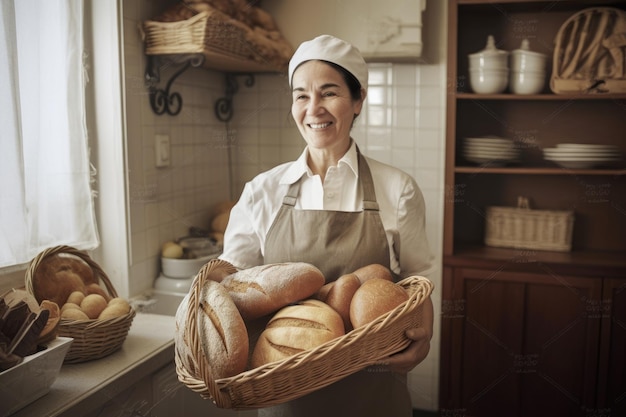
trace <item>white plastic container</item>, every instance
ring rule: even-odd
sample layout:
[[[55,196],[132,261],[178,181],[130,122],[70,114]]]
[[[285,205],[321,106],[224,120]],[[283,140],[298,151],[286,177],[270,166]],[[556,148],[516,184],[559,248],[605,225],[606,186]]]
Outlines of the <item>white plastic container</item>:
[[[546,72],[520,71],[511,71],[509,84],[512,93],[521,95],[536,94],[540,93],[544,88],[546,81]]]
[[[191,259],[178,259],[161,257],[162,274],[167,277],[172,278],[187,279],[196,275],[204,264],[205,264],[210,260],[218,257],[221,252],[217,252],[210,255]]]
[[[512,93],[517,94],[538,94],[544,89],[547,77],[546,69],[547,63],[547,55],[537,52],[531,51],[528,40],[524,39],[519,48],[511,52],[511,65],[509,85]]]
[[[57,378],[65,357],[74,339],[66,337],[58,337],[47,344],[46,349],[26,357],[20,364],[0,373],[0,417],[5,417],[10,415],[48,393],[52,385]]]

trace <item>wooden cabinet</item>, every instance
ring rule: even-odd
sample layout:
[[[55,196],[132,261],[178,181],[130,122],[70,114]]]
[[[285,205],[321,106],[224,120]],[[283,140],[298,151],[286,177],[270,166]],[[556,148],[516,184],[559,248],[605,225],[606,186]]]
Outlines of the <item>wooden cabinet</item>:
[[[448,92],[447,99],[443,284],[440,408],[443,415],[492,416],[624,415],[626,400],[626,318],[626,163],[583,169],[563,168],[543,159],[543,149],[562,143],[592,143],[615,145],[626,155],[626,94],[586,94],[556,95],[549,87],[550,63],[545,88],[540,94],[516,95],[507,92],[489,95],[471,93],[467,55],[483,49],[488,35],[493,35],[499,49],[510,51],[519,48],[523,39],[529,39],[532,50],[547,54],[551,64],[556,36],[562,24],[573,14],[588,7],[608,6],[626,10],[626,1],[449,0],[448,7]],[[520,195],[529,199],[533,208],[548,210],[570,210],[575,212],[571,252],[489,247],[484,244],[487,206],[515,206]],[[519,162],[505,165],[476,165],[463,157],[464,138],[492,135],[513,139],[520,150]]]

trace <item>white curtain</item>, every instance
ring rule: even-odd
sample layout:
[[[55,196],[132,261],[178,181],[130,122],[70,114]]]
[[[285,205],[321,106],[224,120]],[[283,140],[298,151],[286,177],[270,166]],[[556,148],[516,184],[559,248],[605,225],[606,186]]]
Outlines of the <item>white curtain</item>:
[[[41,251],[52,246],[63,244],[87,250],[97,247],[98,241],[90,179],[89,153],[85,123],[85,77],[83,65],[83,0],[0,0],[0,197],[0,267],[14,266],[28,262]]]

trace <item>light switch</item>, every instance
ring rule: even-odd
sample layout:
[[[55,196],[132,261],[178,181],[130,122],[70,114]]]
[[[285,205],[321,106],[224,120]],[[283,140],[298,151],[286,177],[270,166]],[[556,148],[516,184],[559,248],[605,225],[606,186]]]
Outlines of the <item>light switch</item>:
[[[166,167],[170,165],[170,141],[169,136],[165,135],[155,135],[155,141],[156,167]]]

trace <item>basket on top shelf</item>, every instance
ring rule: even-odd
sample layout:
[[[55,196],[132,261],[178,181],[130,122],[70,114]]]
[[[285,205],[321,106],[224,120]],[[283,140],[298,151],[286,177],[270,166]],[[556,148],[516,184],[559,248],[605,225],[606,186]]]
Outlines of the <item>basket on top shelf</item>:
[[[263,16],[263,19],[256,19],[266,23],[266,27],[257,26],[252,27],[202,2],[178,4],[160,16],[143,22],[141,29],[146,55],[197,54],[204,54],[204,67],[223,71],[240,72],[280,72],[286,70],[290,56],[293,52],[291,45],[282,37],[275,27],[271,17],[253,5],[248,9],[249,13],[256,12],[255,16]]]
[[[228,378],[213,379],[198,334],[197,318],[201,303],[200,296],[204,284],[215,268],[223,267],[224,260],[213,260],[206,264],[196,277],[187,296],[186,327],[190,351],[198,368],[194,373],[186,368],[180,356],[180,349],[175,349],[176,370],[180,381],[203,397],[212,399],[218,407],[232,409],[253,409],[279,404],[302,396],[329,385],[347,376],[379,362],[384,358],[407,347],[410,341],[405,334],[406,329],[420,326],[422,319],[421,305],[430,296],[434,285],[426,278],[417,276],[407,277],[396,284],[408,291],[409,299],[394,309],[371,322],[317,347],[303,351],[285,359],[254,368]]]
[[[546,250],[566,252],[571,250],[574,218],[574,211],[538,210],[530,209],[528,199],[523,197],[518,197],[518,207],[504,207],[492,206],[486,208],[486,219],[485,242],[486,246],[539,250]]]
[[[59,325],[58,336],[74,338],[74,340],[65,358],[65,363],[78,363],[101,358],[107,356],[120,348],[127,336],[136,313],[131,306],[128,313],[121,316],[105,319],[74,320],[62,317]],[[98,264],[94,261],[84,252],[69,246],[61,245],[46,249],[37,255],[30,263],[25,276],[25,282],[26,290],[35,297],[37,293],[37,283],[44,279],[52,279],[49,275],[37,274],[39,268],[56,256],[77,258],[85,263],[93,274],[93,278],[111,299],[119,296],[107,275]],[[69,276],[63,273],[63,277]],[[55,278],[59,277],[58,273]]]

